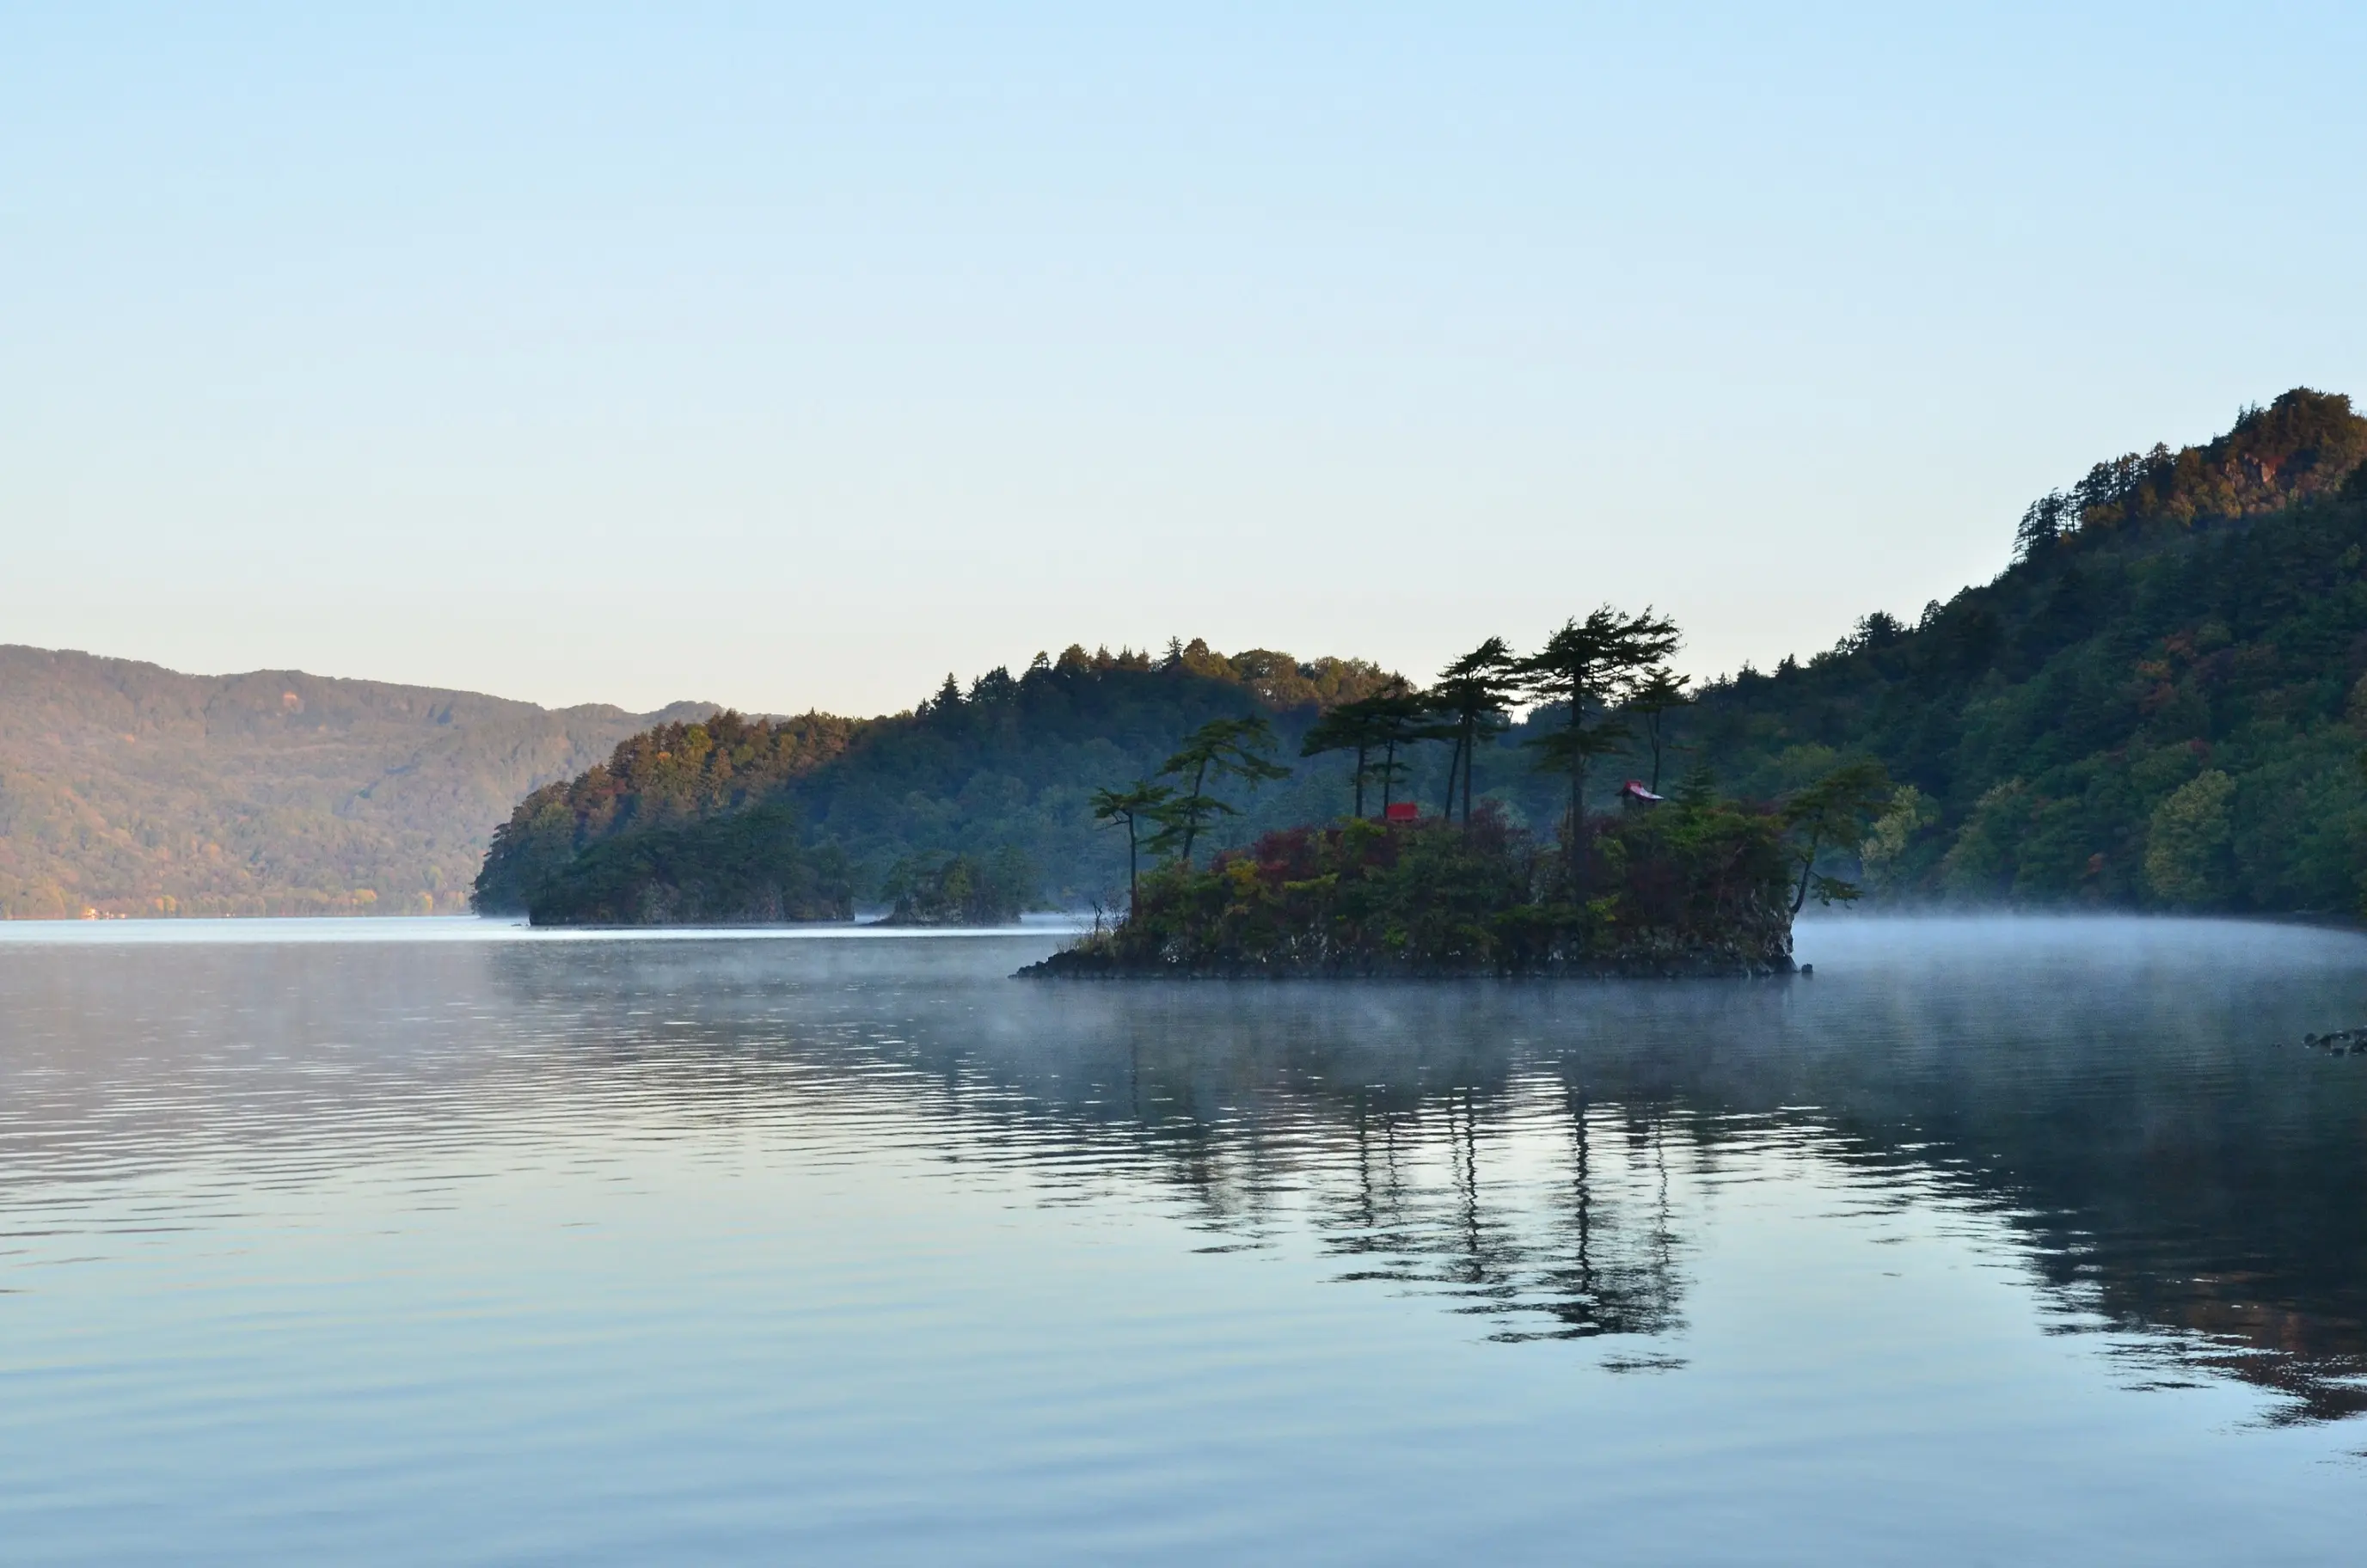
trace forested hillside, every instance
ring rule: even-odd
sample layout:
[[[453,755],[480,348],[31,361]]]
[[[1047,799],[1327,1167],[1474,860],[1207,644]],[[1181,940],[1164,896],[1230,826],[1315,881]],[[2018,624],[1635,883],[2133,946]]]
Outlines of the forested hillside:
[[[0,916],[19,919],[98,915],[379,913],[461,910],[492,831],[527,791],[551,778],[572,776],[652,722],[706,715],[705,704],[640,716],[602,705],[554,711],[473,694],[271,671],[217,677],[183,675],[151,664],[20,647],[0,647]]]
[[[2367,783],[2360,765],[2367,710],[2367,424],[2343,398],[2298,389],[2242,415],[2225,436],[2174,453],[2161,447],[2098,465],[2078,484],[2035,502],[2022,521],[2018,560],[1994,581],[1929,605],[1913,626],[1874,614],[1834,650],[1712,686],[1685,719],[1690,735],[1726,786],[1773,797],[1853,755],[1878,758],[1907,790],[1866,849],[1866,879],[1892,895],[2261,911],[2355,911],[2367,863]]]
[[[962,687],[952,679],[911,713],[858,723],[817,715],[766,723],[731,715],[635,739],[598,769],[528,797],[498,833],[478,885],[481,908],[519,910],[564,874],[604,889],[591,908],[618,915],[609,867],[663,843],[668,888],[727,884],[751,847],[745,828],[724,823],[763,803],[778,830],[842,853],[858,897],[880,898],[897,864],[916,854],[1014,851],[1027,857],[1046,897],[1068,903],[1108,896],[1126,882],[1126,840],[1093,818],[1092,791],[1155,773],[1184,733],[1211,718],[1262,712],[1273,717],[1285,755],[1292,753],[1321,705],[1369,694],[1387,677],[1365,662],[1328,659],[1303,663],[1270,649],[1224,656],[1195,641],[1158,659],[1133,651],[1041,655],[1017,677],[998,668]],[[1241,796],[1242,814],[1216,836],[1224,844],[1267,827],[1338,815],[1348,799],[1343,765],[1327,760],[1302,766],[1291,782]],[[714,822],[702,835],[685,825]]]
[[[1833,865],[1881,899],[1940,898],[2273,911],[2358,909],[2367,860],[2367,424],[2342,397],[2295,389],[2204,446],[2127,455],[2033,504],[2021,523],[2015,562],[1995,581],[1929,604],[1914,626],[1874,613],[1835,649],[1716,682],[1661,718],[1664,784],[1696,766],[1741,796],[1777,802],[1850,761],[1879,760],[1898,791],[1856,863]],[[817,716],[769,724],[728,716],[636,739],[603,767],[527,799],[501,831],[479,884],[481,907],[516,909],[563,875],[586,891],[578,907],[617,917],[620,889],[658,878],[657,909],[702,886],[710,897],[775,899],[787,886],[877,898],[898,865],[932,853],[1024,853],[1049,900],[1110,899],[1126,882],[1126,836],[1093,818],[1092,792],[1150,777],[1184,733],[1216,716],[1263,714],[1293,777],[1239,795],[1208,847],[1241,843],[1264,829],[1341,818],[1352,798],[1345,760],[1296,755],[1319,712],[1374,694],[1390,677],[1368,662],[1252,650],[1227,658],[1194,641],[1160,657],[1080,649],[945,687],[909,714],[859,723]],[[1560,723],[1549,706],[1478,748],[1474,782],[1512,826],[1554,831],[1564,789],[1526,744]],[[1449,749],[1435,741],[1402,752],[1397,796],[1442,805]],[[719,827],[759,804],[782,877],[755,892],[730,878],[752,852],[751,824]],[[1622,777],[1654,773],[1641,713],[1627,753],[1592,770],[1594,807],[1609,810]]]

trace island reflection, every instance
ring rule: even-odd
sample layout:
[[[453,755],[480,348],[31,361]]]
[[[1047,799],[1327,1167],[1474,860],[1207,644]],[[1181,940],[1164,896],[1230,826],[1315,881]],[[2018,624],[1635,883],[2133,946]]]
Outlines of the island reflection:
[[[2009,1231],[2059,1331],[2106,1334],[2139,1384],[2231,1374],[2283,1395],[2271,1420],[2334,1420],[2367,1408],[2367,1062],[2327,1061],[2293,1048],[2304,1031],[2367,1013],[2355,937],[2198,921],[2000,921],[1864,925],[1840,936],[1841,958],[1810,983],[998,986],[990,976],[1003,955],[950,947],[921,962],[867,950],[813,955],[787,976],[771,958],[710,950],[640,953],[627,964],[519,949],[495,956],[504,989],[714,1110],[719,1077],[757,1096],[786,1057],[803,1097],[826,1086],[854,1127],[883,1094],[937,1127],[945,1161],[1028,1165],[1051,1202],[1120,1175],[1150,1178],[1188,1202],[1211,1247],[1260,1247],[1282,1225],[1310,1222],[1345,1279],[1438,1294],[1509,1340],[1665,1334],[1682,1326],[1689,1234],[1718,1184],[1761,1159],[1812,1159],[1850,1173],[1867,1203],[1981,1216]],[[670,1026],[636,1024],[662,997]]]
[[[695,1145],[727,1132],[823,1159],[897,1142],[947,1179],[1021,1178],[1036,1202],[1163,1204],[1218,1250],[1315,1244],[1348,1286],[1429,1296],[1505,1341],[1630,1336],[1617,1364],[1651,1368],[1682,1359],[1687,1297],[1708,1224],[1735,1224],[1752,1185],[1794,1169],[1836,1185],[1854,1215],[1999,1238],[2060,1332],[2090,1334],[2137,1385],[2232,1375],[2278,1394],[2271,1420],[2335,1420],[2367,1405],[2367,1060],[2302,1052],[2302,1033],[2367,1019],[2367,942],[2348,934],[2201,921],[1859,922],[1806,933],[1821,974],[1807,982],[1016,985],[1004,979],[1044,939],[266,945],[11,952],[0,960],[10,1051],[0,1061],[0,1206],[48,1230],[106,1229],[108,1194],[141,1179],[190,1190],[260,1178],[299,1181],[443,1153],[554,1141],[596,1151],[609,1127]]]

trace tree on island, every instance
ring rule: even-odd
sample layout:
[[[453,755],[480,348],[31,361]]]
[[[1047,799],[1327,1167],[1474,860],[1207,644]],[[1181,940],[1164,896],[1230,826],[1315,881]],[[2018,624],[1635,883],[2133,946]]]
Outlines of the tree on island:
[[[1237,807],[1206,791],[1213,778],[1237,777],[1253,790],[1259,783],[1288,778],[1289,769],[1274,763],[1266,754],[1275,742],[1271,725],[1263,716],[1213,719],[1194,731],[1160,770],[1161,776],[1190,777],[1190,789],[1162,806],[1162,830],[1154,842],[1154,850],[1176,846],[1180,863],[1189,866],[1195,839],[1215,817],[1238,815]]]
[[[1303,759],[1342,750],[1353,750],[1353,816],[1361,818],[1364,815],[1364,792],[1370,751],[1378,741],[1380,731],[1366,701],[1353,701],[1335,705],[1321,715],[1303,738],[1300,754]]]
[[[1652,757],[1649,789],[1659,794],[1663,750],[1669,747],[1663,733],[1665,715],[1692,704],[1692,694],[1685,690],[1686,678],[1673,675],[1665,665],[1655,665],[1645,672],[1625,699],[1625,710],[1644,719],[1645,738]]]
[[[1338,750],[1354,751],[1353,816],[1363,818],[1366,779],[1376,777],[1381,781],[1384,814],[1394,796],[1395,784],[1410,770],[1399,757],[1400,750],[1421,742],[1453,738],[1453,728],[1433,721],[1438,706],[1431,697],[1416,692],[1402,677],[1392,676],[1385,688],[1357,701],[1338,705],[1320,716],[1304,739],[1300,755],[1309,757]],[[1371,761],[1373,751],[1383,754],[1379,761]]]
[[[1778,815],[1707,797],[1615,816],[1600,829],[1604,884],[1594,899],[1573,901],[1556,858],[1542,860],[1528,831],[1494,811],[1477,813],[1470,829],[1436,818],[1387,829],[1363,819],[1274,830],[1246,847],[1214,853],[1205,869],[1172,861],[1143,878],[1140,902],[1115,929],[1096,931],[1025,974],[1040,976],[1183,976],[1773,975],[1790,972],[1792,865]]]
[[[1796,915],[1812,891],[1823,905],[1859,898],[1861,890],[1851,883],[1813,872],[1818,855],[1828,848],[1854,852],[1863,841],[1874,822],[1892,807],[1897,792],[1880,761],[1864,761],[1843,765],[1798,793],[1784,807],[1783,818],[1790,836],[1790,852],[1799,864],[1800,875],[1791,909]]]
[[[1399,750],[1423,742],[1453,739],[1456,731],[1452,726],[1435,722],[1433,701],[1400,681],[1394,687],[1367,699],[1383,759],[1375,769],[1382,781],[1384,818],[1393,801],[1395,784],[1410,772],[1410,765],[1399,760]]]
[[[1563,728],[1534,739],[1542,769],[1569,774],[1569,784],[1567,847],[1572,880],[1583,897],[1586,869],[1584,791],[1591,761],[1623,749],[1630,732],[1617,716],[1594,716],[1629,694],[1641,672],[1664,661],[1682,641],[1673,621],[1655,615],[1648,606],[1641,615],[1626,615],[1605,604],[1590,613],[1584,621],[1569,620],[1537,653],[1519,660],[1514,668],[1525,693],[1542,704],[1566,705]]]
[[[1447,773],[1444,816],[1453,816],[1458,767],[1462,775],[1464,824],[1469,825],[1472,805],[1472,770],[1479,739],[1491,737],[1505,720],[1506,711],[1519,689],[1515,671],[1516,661],[1503,637],[1491,636],[1474,650],[1446,665],[1430,696],[1435,712],[1449,718],[1455,745]]]
[[[1420,694],[1401,681],[1325,712],[1308,733],[1304,754],[1354,750],[1355,815],[1345,821],[1278,829],[1194,865],[1197,836],[1237,807],[1211,792],[1229,774],[1254,785],[1286,773],[1265,756],[1273,736],[1258,718],[1221,718],[1195,730],[1161,773],[1177,781],[1095,793],[1095,815],[1104,821],[1159,822],[1152,849],[1167,857],[1145,878],[1129,867],[1134,897],[1125,919],[1026,973],[1046,975],[1787,974],[1795,875],[1829,899],[1855,895],[1847,884],[1812,874],[1818,852],[1863,835],[1863,799],[1887,799],[1847,773],[1777,811],[1718,799],[1705,769],[1696,768],[1668,805],[1593,823],[1585,815],[1586,772],[1592,759],[1623,747],[1638,715],[1653,723],[1686,698],[1662,661],[1679,641],[1673,623],[1649,611],[1631,615],[1605,607],[1567,625],[1534,657],[1518,660],[1494,637],[1447,668],[1440,689]],[[1541,759],[1571,777],[1565,863],[1502,812],[1472,810],[1475,748],[1516,695],[1566,709],[1560,725],[1542,715]],[[1412,744],[1454,739],[1446,806],[1438,818],[1380,829],[1363,818],[1365,782],[1377,773],[1386,808]],[[1453,790],[1466,790],[1466,822],[1452,819]]]
[[[1129,908],[1139,896],[1138,852],[1148,829],[1164,826],[1166,807],[1175,793],[1168,786],[1139,779],[1128,790],[1096,789],[1091,796],[1093,817],[1105,823],[1123,821],[1127,832],[1129,862]]]
[[[883,879],[882,890],[894,905],[886,924],[900,926],[997,925],[1014,921],[1029,901],[1038,880],[1034,867],[1018,847],[1006,845],[983,859],[959,852],[921,852],[900,858]]]

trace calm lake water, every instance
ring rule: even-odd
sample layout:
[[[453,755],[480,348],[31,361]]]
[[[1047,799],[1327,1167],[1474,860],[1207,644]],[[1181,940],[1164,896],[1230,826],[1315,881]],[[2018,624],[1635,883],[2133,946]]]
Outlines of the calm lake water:
[[[1039,986],[1003,978],[1055,936],[561,938],[466,921],[0,928],[0,1560],[13,1562],[2356,1562],[2367,1468],[2367,1060],[2303,1051],[2303,1032],[2367,1022],[2367,939],[2306,929],[2201,921],[1831,921],[1801,929],[1817,978],[1791,983]]]

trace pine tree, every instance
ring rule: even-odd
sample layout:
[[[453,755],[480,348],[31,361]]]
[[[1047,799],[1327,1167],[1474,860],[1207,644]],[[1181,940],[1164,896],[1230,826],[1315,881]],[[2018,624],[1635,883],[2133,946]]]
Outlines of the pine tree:
[[[1138,897],[1138,852],[1147,826],[1163,824],[1165,809],[1174,792],[1169,787],[1138,779],[1129,789],[1121,792],[1104,788],[1094,790],[1091,800],[1095,818],[1104,822],[1123,821],[1127,829],[1129,858],[1129,910]]]
[[[1652,761],[1649,790],[1659,794],[1663,752],[1668,745],[1663,733],[1665,716],[1690,704],[1693,697],[1685,691],[1686,678],[1674,676],[1664,665],[1656,665],[1645,672],[1626,699],[1625,710],[1642,718]]]
[[[1463,821],[1467,825],[1471,815],[1472,774],[1478,743],[1499,728],[1518,689],[1514,660],[1505,640],[1492,636],[1472,651],[1446,665],[1431,694],[1435,711],[1451,718],[1455,746],[1447,774],[1444,815],[1452,817],[1458,769],[1463,784]]]
[[[1263,716],[1212,719],[1187,737],[1184,746],[1161,767],[1161,776],[1191,776],[1190,788],[1163,806],[1165,827],[1154,847],[1179,846],[1181,862],[1188,866],[1196,837],[1215,817],[1238,815],[1237,807],[1207,792],[1211,778],[1236,777],[1253,790],[1257,784],[1288,778],[1290,770],[1269,761],[1274,737],[1270,722]]]
[[[1581,620],[1569,620],[1538,652],[1520,660],[1515,668],[1527,694],[1540,703],[1564,706],[1564,725],[1531,741],[1539,750],[1539,767],[1569,775],[1567,848],[1571,882],[1583,901],[1586,880],[1585,788],[1591,761],[1621,750],[1630,734],[1618,716],[1595,716],[1627,694],[1642,671],[1667,660],[1682,640],[1672,621],[1647,610],[1630,616],[1604,604]]]

